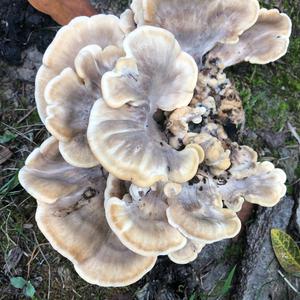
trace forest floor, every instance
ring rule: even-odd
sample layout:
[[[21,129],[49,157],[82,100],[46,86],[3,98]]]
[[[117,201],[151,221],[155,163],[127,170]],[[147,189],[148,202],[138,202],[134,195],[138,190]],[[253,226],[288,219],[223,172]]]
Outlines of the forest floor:
[[[300,242],[299,224],[296,215],[299,202],[300,178],[299,153],[299,143],[296,132],[300,133],[300,0],[292,0],[260,1],[263,6],[268,8],[275,7],[288,14],[293,20],[293,30],[290,46],[287,54],[277,62],[266,65],[252,65],[244,63],[231,68],[227,73],[228,77],[233,80],[242,97],[246,116],[245,130],[240,134],[239,143],[252,146],[257,151],[261,160],[270,160],[277,166],[283,168],[287,174],[288,195],[277,208],[259,209],[255,207],[249,221],[245,224],[243,232],[238,238],[206,247],[195,262],[186,266],[175,265],[165,257],[161,257],[153,270],[137,283],[125,288],[102,288],[88,284],[78,276],[70,262],[55,251],[39,231],[34,218],[36,206],[35,200],[28,195],[19,184],[17,175],[29,153],[47,137],[47,133],[38,116],[34,100],[34,78],[41,61],[43,53],[60,27],[48,17],[34,10],[26,0],[1,0],[0,13],[0,219],[0,299],[25,299],[21,289],[14,288],[9,282],[12,277],[20,276],[31,282],[36,291],[35,299],[106,299],[110,300],[133,299],[185,299],[189,300],[226,298],[242,300],[263,299],[300,299],[300,295],[295,293],[277,273],[278,266],[270,245],[269,231],[272,226],[281,228],[291,234],[296,241]],[[112,12],[118,14],[128,6],[128,1],[112,0],[95,1],[98,12]],[[232,288],[224,296],[218,287],[223,284],[233,266],[236,266]],[[288,280],[299,289],[299,282],[295,277]]]

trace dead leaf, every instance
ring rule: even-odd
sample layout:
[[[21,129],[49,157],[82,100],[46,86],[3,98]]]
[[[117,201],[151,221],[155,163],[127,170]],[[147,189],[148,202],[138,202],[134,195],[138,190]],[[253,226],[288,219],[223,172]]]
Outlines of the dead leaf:
[[[233,238],[233,241],[237,241],[238,240],[240,235],[242,234],[244,230],[248,220],[249,220],[252,215],[254,207],[255,206],[251,203],[246,201],[245,200],[240,211],[236,213],[238,214],[237,215],[241,221],[242,225],[242,226],[241,230],[238,235]]]
[[[61,25],[65,25],[69,23],[72,19],[78,16],[91,16],[97,14],[96,10],[93,7],[88,0],[28,0],[33,7],[42,12],[51,16],[55,21]]]
[[[13,154],[7,147],[0,145],[0,165],[2,164],[9,159],[12,155]]]

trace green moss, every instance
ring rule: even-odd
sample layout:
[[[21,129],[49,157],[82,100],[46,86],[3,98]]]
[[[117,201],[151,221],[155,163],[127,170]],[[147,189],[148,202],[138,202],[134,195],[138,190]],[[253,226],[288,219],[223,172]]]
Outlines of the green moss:
[[[282,130],[288,120],[299,129],[300,125],[298,118],[300,114],[300,63],[299,59],[300,47],[300,39],[299,35],[300,29],[300,14],[299,10],[300,4],[300,0],[292,1],[285,0],[280,4],[280,9],[291,17],[293,24],[293,32],[290,41],[290,45],[287,54],[281,59],[273,63],[266,65],[258,65],[242,64],[235,66],[229,70],[229,77],[233,78],[240,93],[243,101],[246,114],[246,126],[254,130],[267,129],[274,132]],[[260,1],[262,6],[267,8],[276,7],[279,1],[271,1],[268,5],[264,1]]]
[[[224,258],[223,256],[222,260],[233,260],[237,259],[242,256],[243,249],[242,245],[239,243],[232,242],[231,244],[227,246],[224,253]]]

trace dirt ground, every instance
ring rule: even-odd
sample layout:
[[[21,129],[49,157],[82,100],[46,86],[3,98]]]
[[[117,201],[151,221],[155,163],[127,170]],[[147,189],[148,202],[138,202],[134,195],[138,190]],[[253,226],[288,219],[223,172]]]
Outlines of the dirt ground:
[[[288,195],[278,207],[273,209],[255,208],[241,235],[232,241],[221,242],[206,247],[194,263],[183,266],[173,264],[165,257],[160,257],[154,269],[141,280],[135,284],[125,288],[102,288],[88,284],[77,275],[71,263],[55,251],[37,228],[34,217],[36,206],[35,200],[28,195],[19,184],[17,175],[29,153],[43,141],[48,135],[37,114],[34,99],[34,78],[41,61],[43,53],[60,27],[49,17],[31,7],[26,0],[1,0],[0,13],[0,264],[0,299],[21,299],[25,298],[21,290],[13,287],[10,283],[10,278],[20,276],[32,283],[36,291],[35,299],[106,299],[110,300],[147,299],[232,299],[246,300],[259,299],[300,299],[277,273],[279,267],[273,254],[269,239],[269,230],[273,227],[281,228],[291,234],[296,241],[300,242],[300,224],[299,193],[300,187],[299,144],[297,140],[300,129],[300,0],[259,1],[265,7],[276,7],[290,16],[293,22],[293,30],[289,50],[285,57],[276,62],[264,66],[243,64],[230,68],[227,73],[229,78],[233,80],[242,97],[246,115],[246,126],[237,138],[241,144],[249,145],[257,151],[261,160],[269,160],[286,171],[288,178]],[[93,0],[98,12],[120,13],[128,6],[128,1],[116,0]],[[220,285],[235,265],[232,289],[224,296],[216,291],[216,286]],[[299,289],[299,281],[295,278],[289,278],[290,282]]]

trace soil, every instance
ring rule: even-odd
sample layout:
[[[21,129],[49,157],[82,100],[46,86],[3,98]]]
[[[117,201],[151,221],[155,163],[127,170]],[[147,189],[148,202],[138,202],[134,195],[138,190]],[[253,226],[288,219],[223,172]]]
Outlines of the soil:
[[[1,0],[0,13],[1,22],[0,25],[0,58],[9,64],[14,65],[20,65],[22,62],[22,51],[33,45],[42,53],[44,52],[53,38],[58,27],[58,26],[51,18],[36,11],[27,1],[21,0]]]

